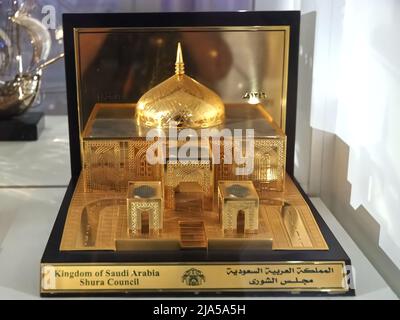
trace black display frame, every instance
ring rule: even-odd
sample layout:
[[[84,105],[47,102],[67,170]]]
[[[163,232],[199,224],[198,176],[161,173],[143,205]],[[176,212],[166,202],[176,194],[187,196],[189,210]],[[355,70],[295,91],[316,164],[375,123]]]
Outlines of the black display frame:
[[[201,12],[179,13],[123,13],[101,14],[64,14],[63,19],[68,112],[71,170],[71,179],[57,217],[41,261],[42,264],[70,263],[125,263],[146,262],[150,263],[208,261],[250,261],[255,262],[304,261],[344,261],[347,266],[351,265],[350,259],[324,221],[310,200],[294,177],[294,160],[297,106],[298,62],[300,26],[300,11],[275,11],[273,12]],[[262,255],[249,252],[234,253],[230,252],[217,252],[211,255],[200,252],[192,252],[184,251],[174,254],[158,252],[156,258],[154,253],[145,253],[135,256],[127,252],[98,251],[94,252],[82,251],[61,252],[59,249],[69,206],[82,169],[81,160],[80,133],[78,107],[74,29],[80,28],[173,27],[208,27],[206,26],[227,27],[238,26],[242,27],[251,26],[290,26],[290,40],[288,74],[286,123],[287,145],[287,172],[292,178],[307,202],[329,247],[329,251],[272,251]],[[103,295],[101,296],[138,295],[150,296],[154,293],[139,292],[100,294],[89,293],[75,294],[61,293],[56,296]],[[272,296],[289,296],[290,292],[257,292],[253,295]],[[326,292],[301,292],[300,296],[316,296],[333,295]],[[248,292],[226,292],[225,296],[252,295]],[[190,293],[162,293],[158,292],[153,295],[161,295],[170,294],[176,296],[186,296]],[[351,288],[348,292],[337,294],[343,296],[355,296],[355,290]],[[214,295],[206,292],[192,292],[197,295]],[[42,293],[42,296],[54,296],[54,294]]]

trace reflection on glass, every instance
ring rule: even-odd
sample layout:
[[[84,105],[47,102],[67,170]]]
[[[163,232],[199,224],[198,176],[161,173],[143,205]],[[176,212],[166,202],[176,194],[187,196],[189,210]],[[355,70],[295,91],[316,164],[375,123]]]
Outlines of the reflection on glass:
[[[257,97],[279,126],[283,125],[282,108],[286,100],[285,81],[284,76],[287,68],[285,54],[288,38],[284,26],[274,30],[260,30],[255,31],[243,29],[223,30],[212,29],[203,31],[179,29],[171,31],[164,29],[158,29],[151,32],[144,32],[140,30],[114,30],[104,29],[88,30],[82,29],[77,33],[79,77],[81,85],[80,92],[81,129],[83,130],[95,103],[137,103],[141,96],[149,90],[169,78],[174,67],[176,48],[178,42],[183,43],[185,67],[191,77],[219,95],[224,103],[251,103]]]

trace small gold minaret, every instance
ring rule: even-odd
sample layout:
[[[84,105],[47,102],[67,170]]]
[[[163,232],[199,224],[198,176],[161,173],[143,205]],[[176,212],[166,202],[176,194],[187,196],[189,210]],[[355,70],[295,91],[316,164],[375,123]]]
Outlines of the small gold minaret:
[[[185,74],[185,69],[182,52],[181,43],[178,42],[175,66],[175,75],[174,75],[145,93],[139,100],[137,104],[136,117],[138,124],[149,127],[164,128],[171,126],[176,126],[184,128],[204,128],[218,125],[223,122],[225,114],[225,107],[220,97],[211,90]]]
[[[184,75],[185,71],[184,66],[183,56],[180,42],[178,42],[177,52],[175,66],[175,74],[179,76]]]

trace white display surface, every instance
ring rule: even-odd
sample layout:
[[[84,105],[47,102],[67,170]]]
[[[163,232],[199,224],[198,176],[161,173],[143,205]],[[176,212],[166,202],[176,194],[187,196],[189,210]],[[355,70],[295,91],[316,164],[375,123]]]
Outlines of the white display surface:
[[[18,186],[19,187],[42,186],[67,186],[71,177],[70,168],[69,141],[68,136],[68,123],[67,116],[45,116],[45,128],[40,136],[38,141],[28,142],[0,142],[0,187]]]

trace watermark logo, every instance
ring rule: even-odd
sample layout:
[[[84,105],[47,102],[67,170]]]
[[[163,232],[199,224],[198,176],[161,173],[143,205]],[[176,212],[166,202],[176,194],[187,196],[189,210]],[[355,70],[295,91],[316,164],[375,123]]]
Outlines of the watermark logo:
[[[151,165],[164,164],[168,162],[191,163],[195,162],[200,163],[212,162],[212,164],[219,164],[234,165],[235,169],[235,174],[239,176],[250,175],[254,172],[254,129],[236,129],[232,130],[226,129],[219,130],[215,128],[202,129],[198,131],[191,129],[181,129],[178,131],[178,123],[172,121],[169,127],[167,133],[159,129],[150,129],[146,136],[146,140],[155,142],[147,149],[146,158],[147,162]],[[223,159],[220,158],[222,153]]]
[[[54,6],[52,5],[44,5],[42,8],[41,12],[43,16],[41,23],[48,29],[55,30],[56,28],[56,10]]]
[[[355,285],[356,275],[355,269],[354,267],[350,265],[346,265],[345,269],[344,270],[345,274],[343,280],[343,287],[346,288],[353,290],[355,289]]]
[[[56,289],[56,271],[54,267],[52,266],[44,266],[42,269],[41,285],[43,290],[52,290]]]

